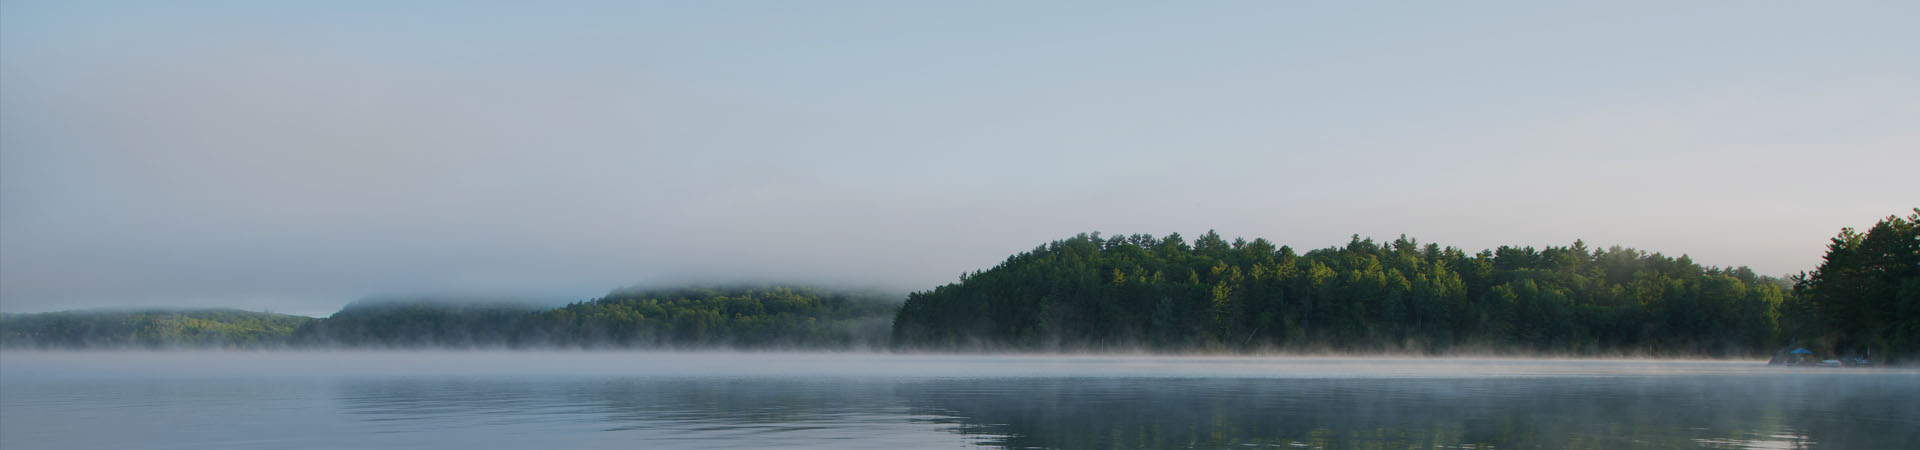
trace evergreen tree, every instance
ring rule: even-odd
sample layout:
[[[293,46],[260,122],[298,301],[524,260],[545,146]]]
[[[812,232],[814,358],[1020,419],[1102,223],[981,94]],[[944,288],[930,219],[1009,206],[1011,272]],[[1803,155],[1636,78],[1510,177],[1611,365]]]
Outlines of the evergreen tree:
[[[1847,227],[1831,240],[1822,264],[1816,269],[1796,277],[1788,327],[1793,336],[1807,339],[1809,343],[1836,353],[1865,352],[1870,349],[1888,361],[1912,360],[1920,356],[1920,208],[1907,217],[1891,216],[1881,220],[1864,234]]]
[[[1097,234],[1083,234],[1010,257],[999,266],[962,277],[962,281],[911,294],[894,319],[893,344],[901,348],[1024,350],[1086,350],[1146,348],[1162,351],[1212,350],[1385,351],[1443,354],[1490,351],[1539,354],[1731,356],[1768,354],[1779,343],[1781,309],[1791,296],[1780,279],[1754,275],[1750,269],[1701,267],[1685,255],[1675,258],[1628,249],[1591,250],[1583,240],[1564,247],[1503,247],[1473,254],[1404,237],[1384,244],[1355,235],[1344,245],[1299,254],[1264,239],[1229,241],[1209,230],[1189,245],[1176,233],[1162,239],[1136,234],[1123,239],[1100,239]]]

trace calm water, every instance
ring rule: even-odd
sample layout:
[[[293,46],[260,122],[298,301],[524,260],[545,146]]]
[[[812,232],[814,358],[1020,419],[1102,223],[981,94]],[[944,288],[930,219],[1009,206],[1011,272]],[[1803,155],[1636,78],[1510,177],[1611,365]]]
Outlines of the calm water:
[[[1864,449],[1914,448],[1920,440],[1920,372],[1768,368],[1758,363],[1697,362],[953,356],[634,353],[0,353],[0,449],[546,448],[1351,448],[1767,448]]]

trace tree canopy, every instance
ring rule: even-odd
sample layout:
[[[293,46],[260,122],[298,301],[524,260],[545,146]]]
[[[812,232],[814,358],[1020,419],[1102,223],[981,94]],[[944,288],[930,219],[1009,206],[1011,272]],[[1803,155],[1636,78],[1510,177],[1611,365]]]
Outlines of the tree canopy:
[[[764,286],[756,287],[697,287],[643,290],[633,289],[616,291],[602,298],[537,313],[523,319],[513,345],[589,348],[725,347],[749,349],[797,348],[822,349],[883,348],[888,334],[888,320],[897,304],[897,297],[881,293],[837,291],[797,286]]]
[[[499,302],[396,300],[357,302],[326,318],[231,310],[80,311],[0,315],[0,346],[12,348],[632,348],[850,349],[1063,351],[1144,350],[1164,352],[1313,352],[1747,357],[1772,353],[1787,345],[1806,346],[1828,356],[1872,351],[1876,360],[1907,363],[1920,357],[1920,207],[1907,217],[1889,216],[1862,233],[1848,227],[1832,239],[1821,266],[1786,280],[1757,274],[1745,267],[1709,267],[1678,257],[1619,247],[1595,249],[1582,242],[1541,248],[1512,246],[1474,252],[1401,237],[1384,243],[1355,235],[1344,245],[1300,252],[1264,239],[1227,239],[1210,230],[1189,242],[1185,236],[1080,234],[1013,255],[993,268],[963,274],[958,281],[907,295],[904,305],[889,294],[776,285],[745,285],[616,290],[600,298],[550,308]]]
[[[711,349],[715,348],[848,350],[885,348],[898,295],[873,292],[832,290],[801,286],[741,285],[617,290],[601,298],[550,308],[515,303],[453,299],[391,299],[354,302],[325,319],[230,310],[154,311],[82,311],[0,316],[0,346],[58,349],[163,348],[296,348],[415,349],[444,348]]]
[[[303,316],[223,309],[177,310],[152,309],[148,310],[102,310],[0,315],[0,347],[13,348],[69,349],[112,348],[203,348],[258,349],[283,347],[294,330],[317,320]]]
[[[1779,339],[1779,308],[1791,293],[1784,280],[1757,275],[1747,268],[1702,267],[1686,256],[1674,257],[1625,248],[1591,249],[1583,242],[1542,248],[1509,246],[1473,253],[1403,237],[1384,243],[1355,236],[1346,245],[1302,252],[1261,239],[1228,241],[1210,230],[1189,244],[1183,236],[1081,234],[1017,254],[993,268],[964,275],[958,282],[911,294],[896,316],[893,343],[907,349],[1100,350],[1142,348],[1149,350],[1403,352],[1420,354],[1495,353],[1598,355],[1752,355],[1770,352]]]
[[[445,301],[390,301],[357,303],[297,331],[294,343],[308,347],[403,348],[537,348],[648,349],[652,348],[837,349],[884,347],[888,323],[898,297],[875,293],[828,290],[802,286],[740,285],[732,286],[694,286],[659,289],[620,289],[600,298],[549,309],[516,304]]]
[[[543,309],[532,305],[493,301],[465,301],[454,299],[392,299],[355,302],[326,318],[309,323],[294,332],[292,342],[302,347],[392,348],[445,348],[500,347],[510,343],[522,319]]]
[[[1829,350],[1833,353],[1864,353],[1871,349],[1877,357],[1889,360],[1912,360],[1920,356],[1920,207],[1907,217],[1889,216],[1862,233],[1847,227],[1833,238],[1819,268],[1794,277],[1795,300],[1786,308],[1794,319],[1788,323],[1789,331],[1795,336],[1807,338],[1804,344]]]

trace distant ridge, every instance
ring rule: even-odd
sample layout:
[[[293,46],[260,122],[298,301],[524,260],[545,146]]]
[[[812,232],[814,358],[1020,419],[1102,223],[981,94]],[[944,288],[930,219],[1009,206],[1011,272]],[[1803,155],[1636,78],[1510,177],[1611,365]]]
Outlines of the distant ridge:
[[[203,348],[258,349],[284,347],[290,334],[296,329],[319,319],[303,316],[219,308],[194,309],[139,308],[135,309],[99,309],[27,314],[8,314],[0,317],[0,348],[83,349],[150,348]]]
[[[1474,253],[1402,237],[1383,243],[1355,236],[1345,245],[1302,252],[1261,239],[1228,241],[1211,230],[1190,243],[1177,233],[1166,236],[1081,234],[1014,255],[993,268],[962,275],[960,281],[899,297],[879,292],[778,284],[748,284],[616,289],[601,298],[550,308],[491,299],[388,299],[354,302],[327,318],[222,309],[95,310],[0,315],[0,347],[56,349],[141,348],[268,348],[883,349],[906,351],[1144,351],[1170,353],[1303,353],[1643,357],[1756,357],[1774,354],[1790,343],[1825,357],[1869,357],[1885,363],[1906,363],[1920,355],[1920,207],[1910,217],[1888,216],[1863,233],[1847,228],[1832,240],[1821,267],[1788,279],[1758,275],[1746,267],[1703,267],[1684,255],[1676,257],[1619,247],[1592,249],[1583,242],[1541,248],[1504,246]]]
[[[834,350],[886,348],[890,322],[900,297],[873,291],[845,291],[798,285],[739,284],[617,289],[602,298],[551,308],[511,300],[432,297],[382,298],[352,302],[327,318],[220,309],[89,310],[0,316],[0,348],[84,349],[489,349],[575,348],[580,349],[797,349]]]

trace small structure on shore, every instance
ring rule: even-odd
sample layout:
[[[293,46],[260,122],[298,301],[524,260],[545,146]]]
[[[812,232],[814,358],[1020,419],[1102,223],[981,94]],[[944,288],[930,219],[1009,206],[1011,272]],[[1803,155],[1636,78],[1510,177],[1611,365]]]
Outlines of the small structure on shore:
[[[1872,365],[1869,352],[1866,356],[1850,352],[1838,359],[1816,359],[1813,352],[1803,347],[1797,347],[1792,350],[1783,350],[1777,353],[1769,360],[1768,365],[1789,366],[1848,367],[1867,367]]]
[[[1813,362],[1810,358],[1813,352],[1803,347],[1779,353],[1778,353],[1769,361],[1769,365],[1777,365],[1794,366],[1807,365]]]

